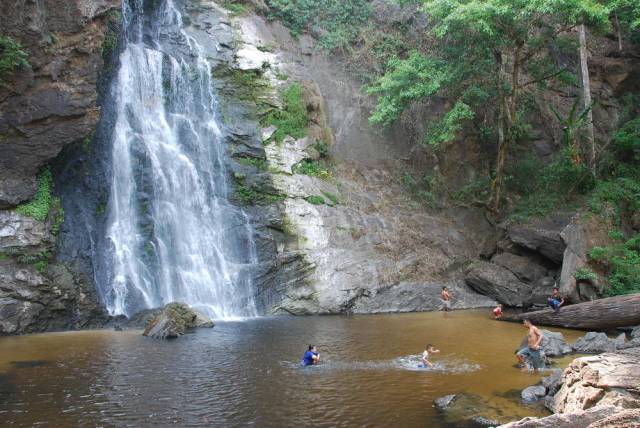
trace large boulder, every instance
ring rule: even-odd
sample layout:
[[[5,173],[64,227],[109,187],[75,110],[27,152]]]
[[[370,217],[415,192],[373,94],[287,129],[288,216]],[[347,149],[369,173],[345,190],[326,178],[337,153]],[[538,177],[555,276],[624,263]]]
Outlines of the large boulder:
[[[150,320],[143,333],[144,336],[160,339],[169,339],[176,338],[186,333],[190,330],[199,327],[213,327],[213,322],[205,315],[194,310],[184,303],[179,303],[175,302],[166,305],[160,313]]]
[[[565,355],[572,352],[572,348],[566,341],[562,333],[549,331],[544,329],[540,331],[542,332],[543,338],[540,347],[544,352],[547,357],[556,357]]]
[[[634,394],[640,384],[640,348],[632,348],[626,350],[575,359],[567,368],[563,375],[563,384],[554,399],[555,409],[557,413],[568,413],[585,410],[598,405],[613,404],[621,408],[640,408],[640,401]]]
[[[524,301],[527,300],[531,292],[531,286],[521,281],[509,270],[501,266],[488,262],[480,261],[472,264],[465,272],[465,282],[472,288],[478,292],[509,306],[522,306]]]
[[[592,424],[611,416],[616,415],[619,410],[616,406],[599,406],[599,407],[585,411],[563,414],[556,414],[543,418],[527,417],[518,421],[500,425],[499,428],[556,428],[560,427],[567,428],[587,428],[592,427]]]
[[[491,260],[492,262],[509,270],[523,282],[532,283],[545,276],[547,272],[547,269],[536,263],[530,258],[506,252],[502,252],[493,256]]]
[[[610,339],[605,333],[597,332],[588,332],[584,337],[579,338],[573,346],[573,348],[576,352],[585,353],[592,353],[611,352],[616,350],[616,349],[624,347],[625,341],[625,335],[623,333],[615,339]]]
[[[554,263],[560,265],[563,260],[566,245],[562,239],[561,232],[568,222],[567,216],[559,215],[555,217],[538,220],[531,224],[524,225],[518,224],[510,225],[507,229],[507,234],[510,241],[519,246],[531,251],[537,252]]]

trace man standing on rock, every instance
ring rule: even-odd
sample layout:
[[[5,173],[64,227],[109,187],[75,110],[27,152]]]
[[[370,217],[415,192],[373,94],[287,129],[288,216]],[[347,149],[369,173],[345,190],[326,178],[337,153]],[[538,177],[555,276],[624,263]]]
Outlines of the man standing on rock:
[[[442,288],[441,297],[443,303],[443,307],[442,310],[446,311],[450,311],[451,309],[451,297],[452,297],[448,290],[449,289],[445,286]]]
[[[540,351],[540,344],[543,338],[543,336],[539,329],[533,325],[529,319],[524,319],[523,324],[528,330],[527,339],[527,346],[516,353],[518,359],[524,366],[523,370],[527,370],[527,364],[526,359],[530,360],[534,370],[536,370],[544,365]]]

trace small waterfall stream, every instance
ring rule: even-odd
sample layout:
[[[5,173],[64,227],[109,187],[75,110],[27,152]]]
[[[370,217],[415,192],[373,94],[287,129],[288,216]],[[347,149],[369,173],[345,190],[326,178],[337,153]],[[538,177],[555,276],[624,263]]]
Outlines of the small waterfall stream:
[[[172,301],[182,301],[202,310],[218,320],[256,315],[251,276],[257,257],[252,228],[245,213],[228,201],[230,185],[225,164],[224,132],[217,110],[217,103],[211,80],[211,66],[197,42],[184,31],[182,15],[172,0],[161,0],[154,11],[145,11],[143,0],[124,0],[123,5],[124,49],[120,57],[120,66],[112,91],[115,102],[116,117],[112,140],[112,174],[106,234],[112,256],[101,262],[108,278],[98,284],[101,297],[111,315],[130,315],[141,309],[157,307]]]

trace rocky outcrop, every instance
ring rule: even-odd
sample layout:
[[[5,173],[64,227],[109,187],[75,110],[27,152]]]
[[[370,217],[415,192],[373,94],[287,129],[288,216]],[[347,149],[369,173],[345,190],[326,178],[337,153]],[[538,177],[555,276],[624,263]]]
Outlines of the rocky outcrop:
[[[553,397],[553,408],[556,414],[545,418],[526,418],[520,421],[507,424],[501,427],[553,427],[557,426],[578,427],[633,426],[640,424],[640,388],[640,347],[620,351],[575,359],[563,373],[561,387]]]
[[[62,2],[4,2],[0,8],[0,25],[4,36],[9,36],[21,43],[28,56],[29,67],[10,75],[7,87],[0,86],[0,141],[4,150],[0,162],[0,208],[8,208],[32,197],[36,190],[35,176],[40,167],[52,160],[66,144],[91,136],[99,117],[99,110],[97,106],[97,82],[103,66],[103,55],[109,52],[102,49],[112,15],[119,7],[120,0],[66,0]],[[110,46],[116,43],[111,33]]]
[[[437,309],[441,306],[439,299],[442,284],[454,289],[453,308],[464,308],[493,305],[495,300],[481,296],[460,281],[460,268],[481,250],[492,226],[478,212],[465,216],[433,215],[407,197],[398,180],[396,166],[385,160],[395,158],[403,149],[388,146],[386,135],[367,125],[368,107],[372,100],[362,94],[356,81],[314,47],[313,39],[305,34],[295,41],[281,24],[253,16],[235,18],[238,29],[235,69],[260,73],[273,89],[260,98],[272,109],[282,104],[275,94],[295,82],[301,86],[309,119],[308,134],[301,138],[285,137],[281,144],[268,141],[275,129],[264,126],[259,134],[266,142],[245,139],[233,149],[234,155],[265,159],[267,174],[234,166],[242,183],[265,194],[278,195],[279,202],[270,205],[259,201],[248,209],[259,233],[259,246],[263,262],[257,282],[259,304],[268,313],[286,314],[398,312]],[[306,174],[299,170],[300,163],[317,161],[327,169],[321,174]],[[315,146],[318,141],[325,142],[329,153],[320,154]]]
[[[52,254],[55,237],[51,233],[51,221],[41,222],[13,212],[0,211],[0,335],[56,330],[100,327],[107,321],[108,317],[97,301],[93,283],[83,275],[74,272],[69,265],[56,262]]]
[[[211,328],[215,325],[207,316],[198,311],[194,310],[187,305],[182,303],[169,303],[149,321],[142,335],[157,339],[171,339],[179,337],[196,328]]]
[[[542,329],[541,332],[543,336],[540,346],[541,349],[547,357],[557,357],[565,355],[572,352],[572,348],[566,341],[562,333],[558,332],[553,332],[548,330]]]
[[[573,346],[574,351],[581,353],[593,353],[612,352],[617,349],[621,349],[625,347],[625,334],[621,333],[616,339],[610,339],[605,333],[599,332],[588,332],[584,337],[579,338]]]
[[[523,306],[523,302],[528,299],[531,292],[531,287],[527,284],[521,281],[509,270],[499,265],[487,262],[480,261],[474,263],[467,269],[465,279],[468,285],[479,293],[489,296],[500,302],[509,306]]]

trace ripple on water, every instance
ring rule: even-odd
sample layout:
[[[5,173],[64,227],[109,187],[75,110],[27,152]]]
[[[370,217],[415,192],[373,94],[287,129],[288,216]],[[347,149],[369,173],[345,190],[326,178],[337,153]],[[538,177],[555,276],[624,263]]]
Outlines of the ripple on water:
[[[422,372],[457,373],[468,373],[480,370],[481,366],[479,364],[456,358],[447,359],[446,356],[439,361],[433,361],[433,367],[424,367],[421,360],[421,354],[398,357],[390,360],[372,361],[343,361],[327,359],[323,360],[319,365],[313,366],[303,366],[300,361],[295,362],[287,361],[281,361],[280,364],[286,367],[300,370],[304,373],[319,373],[327,371],[388,370],[404,370]]]

